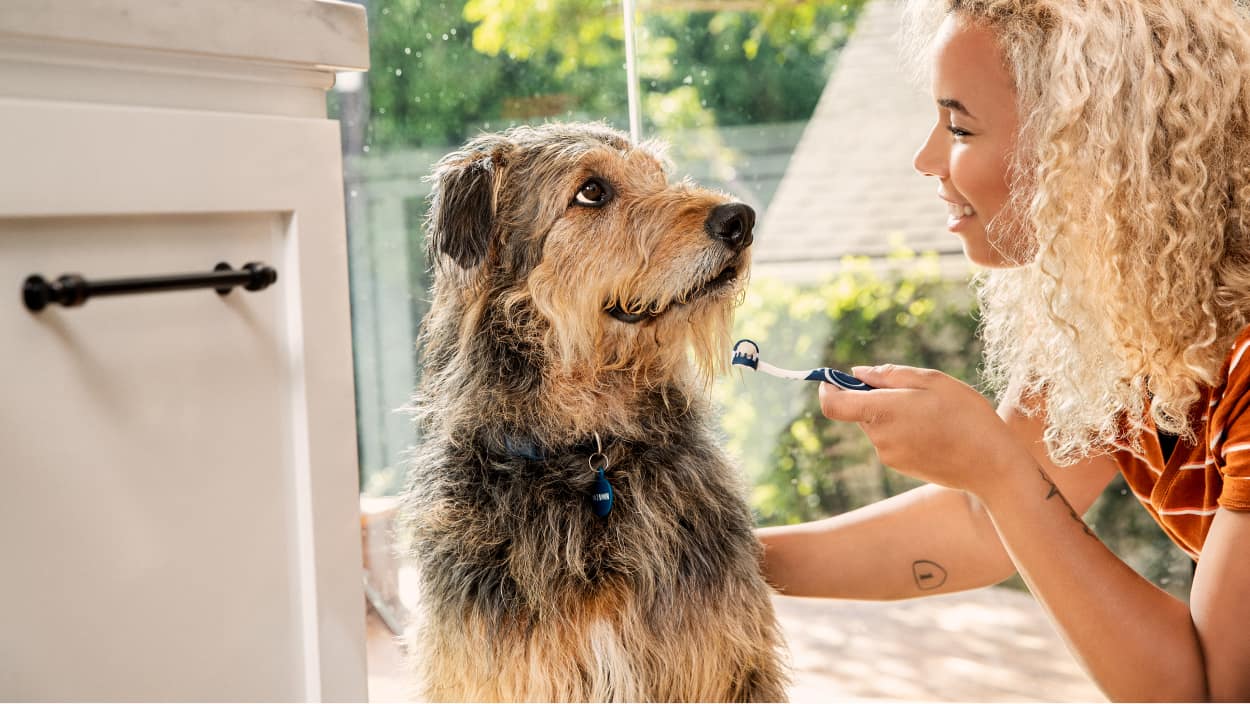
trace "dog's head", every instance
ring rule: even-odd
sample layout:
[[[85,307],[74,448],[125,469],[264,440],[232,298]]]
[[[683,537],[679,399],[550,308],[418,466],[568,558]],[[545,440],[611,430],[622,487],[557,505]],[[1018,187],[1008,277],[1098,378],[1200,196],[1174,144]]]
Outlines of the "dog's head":
[[[654,144],[635,145],[617,131],[595,124],[552,124],[479,137],[439,162],[432,177],[435,182],[427,228],[431,260],[435,262],[436,301],[451,296],[467,321],[480,320],[485,307],[495,304],[542,351],[546,362],[567,370],[639,369],[666,374],[686,363],[689,349],[703,372],[721,369],[727,356],[732,310],[744,287],[749,269],[755,211],[724,194],[668,179],[662,154]]]

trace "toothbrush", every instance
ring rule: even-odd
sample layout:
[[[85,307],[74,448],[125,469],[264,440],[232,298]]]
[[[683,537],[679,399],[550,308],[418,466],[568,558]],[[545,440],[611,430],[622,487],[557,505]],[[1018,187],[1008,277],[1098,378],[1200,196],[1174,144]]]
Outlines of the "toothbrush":
[[[735,343],[732,353],[731,364],[740,365],[781,378],[812,381],[823,381],[845,390],[871,390],[875,388],[844,372],[834,369],[825,367],[804,371],[796,371],[779,368],[762,361],[758,344],[748,339],[743,339]]]

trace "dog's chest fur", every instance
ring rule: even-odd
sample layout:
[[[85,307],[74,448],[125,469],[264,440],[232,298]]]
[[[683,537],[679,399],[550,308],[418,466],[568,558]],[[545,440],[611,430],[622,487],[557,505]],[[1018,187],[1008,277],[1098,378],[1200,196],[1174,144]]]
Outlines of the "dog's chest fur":
[[[694,422],[678,420],[649,442],[609,438],[604,451],[610,459],[605,475],[615,491],[614,507],[607,517],[596,517],[589,502],[595,476],[585,447],[541,452],[540,458],[514,455],[500,439],[511,436],[480,430],[470,443],[427,446],[417,459],[411,508],[417,516],[414,549],[421,556],[430,579],[445,583],[436,593],[456,595],[467,607],[511,620],[521,613],[539,619],[562,594],[587,598],[602,590],[625,588],[648,599],[665,600],[665,590],[712,590],[754,555],[751,518],[724,458]]]
[[[757,545],[740,484],[703,422],[699,406],[678,411],[659,403],[641,416],[654,431],[651,442],[608,437],[604,449],[610,460],[606,475],[615,490],[615,505],[607,518],[594,515],[589,498],[595,476],[584,447],[544,452],[541,459],[517,456],[499,441],[508,434],[487,422],[461,436],[443,435],[423,443],[415,456],[406,512],[412,517],[413,553],[420,558],[423,631],[415,646],[451,651],[471,643],[454,688],[427,688],[429,698],[589,700],[720,699],[781,698],[774,650],[779,640],[773,625],[767,587],[759,575]],[[536,681],[533,667],[546,673]]]

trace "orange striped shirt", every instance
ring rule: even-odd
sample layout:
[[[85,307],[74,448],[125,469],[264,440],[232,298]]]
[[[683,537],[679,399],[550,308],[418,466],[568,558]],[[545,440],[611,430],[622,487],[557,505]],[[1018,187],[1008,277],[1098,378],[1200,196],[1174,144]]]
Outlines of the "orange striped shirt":
[[[1219,377],[1225,381],[1218,387],[1204,389],[1192,412],[1197,443],[1191,444],[1180,438],[1166,463],[1152,421],[1142,430],[1140,446],[1144,454],[1134,451],[1125,442],[1114,455],[1127,484],[1170,539],[1194,559],[1198,558],[1217,508],[1250,512],[1250,326],[1237,337]]]

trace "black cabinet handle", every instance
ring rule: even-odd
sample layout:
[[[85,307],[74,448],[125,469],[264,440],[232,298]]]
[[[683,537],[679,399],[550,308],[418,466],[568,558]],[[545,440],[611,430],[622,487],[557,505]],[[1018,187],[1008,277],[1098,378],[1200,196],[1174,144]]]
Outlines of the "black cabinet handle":
[[[60,304],[67,307],[81,306],[91,297],[120,295],[200,288],[213,288],[221,295],[227,295],[235,286],[242,286],[249,291],[259,291],[276,282],[278,273],[271,267],[259,262],[249,262],[236,271],[227,263],[221,262],[211,272],[162,276],[88,281],[78,274],[64,274],[51,283],[39,275],[31,275],[23,283],[22,291],[24,306],[32,312],[38,312],[50,304]]]

